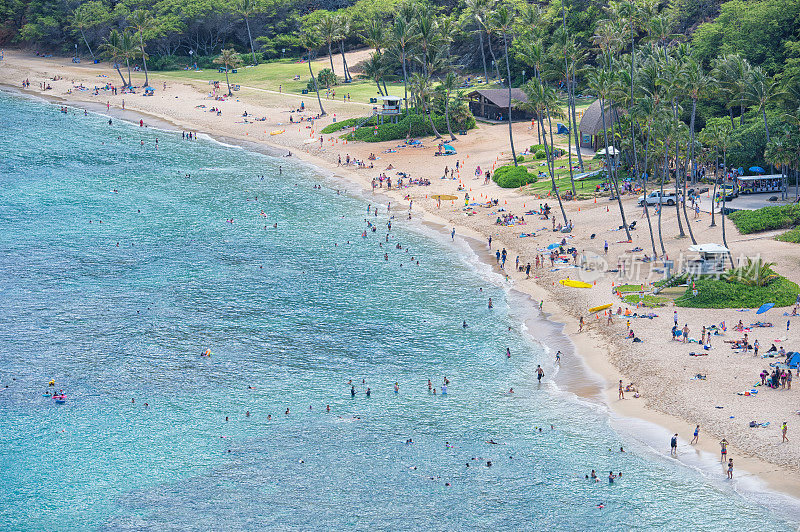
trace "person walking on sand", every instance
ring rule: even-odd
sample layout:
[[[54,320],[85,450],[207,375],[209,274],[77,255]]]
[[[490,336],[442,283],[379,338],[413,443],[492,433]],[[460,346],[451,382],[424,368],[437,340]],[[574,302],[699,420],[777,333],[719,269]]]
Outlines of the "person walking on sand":
[[[579,320],[579,333],[583,331],[582,330],[585,324],[583,315],[581,316]]]
[[[688,340],[688,335],[690,331],[688,327],[688,323],[687,323],[682,330],[683,336],[683,341],[685,344]]]
[[[789,442],[789,441],[786,435],[788,430],[788,425],[786,421],[784,421],[781,426],[782,438],[782,443],[785,442]]]
[[[623,382],[620,378],[619,382],[618,393],[618,399],[623,400],[624,398],[624,391]]]
[[[672,457],[677,457],[678,434],[676,433],[671,439],[671,449],[670,453]]]
[[[690,443],[691,444],[697,444],[698,442],[699,436],[700,426],[698,423],[695,428],[693,438]]]
[[[724,462],[727,456],[727,448],[728,444],[727,440],[724,438],[720,441],[721,451],[721,462]]]

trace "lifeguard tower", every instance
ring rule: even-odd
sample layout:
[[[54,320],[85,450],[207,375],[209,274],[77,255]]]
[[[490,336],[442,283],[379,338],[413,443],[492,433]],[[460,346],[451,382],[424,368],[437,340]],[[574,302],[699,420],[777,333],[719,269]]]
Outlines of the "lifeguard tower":
[[[402,98],[393,96],[382,96],[377,99],[381,101],[381,107],[377,111],[379,121],[381,124],[386,122],[386,118],[389,117],[389,121],[396,124],[400,115]]]
[[[687,260],[686,265],[686,269],[687,273],[693,276],[704,275],[716,275],[724,273],[726,261],[730,253],[729,249],[719,244],[713,243],[701,244],[693,245],[688,248],[689,252],[696,253],[700,257]]]

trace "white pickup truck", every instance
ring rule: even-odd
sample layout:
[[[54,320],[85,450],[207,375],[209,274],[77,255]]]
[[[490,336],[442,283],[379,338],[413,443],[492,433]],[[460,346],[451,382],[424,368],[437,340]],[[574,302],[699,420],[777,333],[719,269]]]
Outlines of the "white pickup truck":
[[[645,197],[645,196],[640,197],[638,203],[641,207],[646,203],[649,205],[665,204],[671,206],[675,205],[677,202],[677,197],[675,193],[666,191],[662,195],[660,191],[653,191]]]

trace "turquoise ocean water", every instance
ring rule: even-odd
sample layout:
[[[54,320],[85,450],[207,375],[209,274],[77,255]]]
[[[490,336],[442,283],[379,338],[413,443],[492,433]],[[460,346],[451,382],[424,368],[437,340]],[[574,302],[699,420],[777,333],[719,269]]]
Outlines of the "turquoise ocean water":
[[[553,356],[524,336],[509,311],[509,298],[464,248],[396,218],[386,243],[387,208],[368,218],[380,228],[362,239],[369,199],[344,190],[342,184],[290,159],[270,157],[206,140],[182,141],[179,134],[134,126],[96,114],[58,113],[58,106],[0,93],[0,153],[0,470],[0,528],[18,530],[141,529],[559,529],[789,529],[796,525],[771,509],[738,495],[732,488],[618,435],[603,409],[578,400],[552,386]],[[66,404],[58,405],[43,395],[51,378],[68,394]],[[428,393],[427,378],[440,390],[444,375],[451,381],[446,395]],[[548,372],[544,386],[536,386],[536,363]],[[595,468],[603,481],[593,484],[583,477]],[[624,474],[614,485],[606,481],[610,469]],[[356,398],[350,398],[349,378],[355,382]]]

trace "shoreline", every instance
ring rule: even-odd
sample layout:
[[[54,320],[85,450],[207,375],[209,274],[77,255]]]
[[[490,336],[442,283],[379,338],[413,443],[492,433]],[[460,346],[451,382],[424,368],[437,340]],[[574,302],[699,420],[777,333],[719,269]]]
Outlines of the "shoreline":
[[[509,289],[526,297],[544,301],[544,312],[535,318],[548,323],[575,346],[572,351],[591,373],[598,375],[604,381],[597,386],[596,393],[587,392],[588,396],[593,395],[615,415],[623,418],[640,419],[657,426],[684,434],[690,434],[695,424],[652,407],[644,394],[641,400],[619,401],[613,397],[617,387],[613,383],[620,378],[630,381],[624,372],[614,364],[611,353],[613,341],[597,327],[592,327],[586,335],[571,334],[567,331],[575,321],[574,313],[566,309],[551,291],[536,283],[520,283],[515,280]],[[254,141],[238,135],[224,134],[187,123],[174,117],[135,108],[122,111],[97,110],[96,112],[132,122],[132,116],[158,121],[152,126],[177,131],[182,129],[201,132],[222,143],[233,144],[277,157],[280,151],[291,148],[265,140]],[[737,457],[737,472],[745,471],[762,479],[772,491],[800,498],[800,480],[787,476],[782,466],[760,458],[748,457],[748,453],[731,444],[731,453]],[[357,170],[339,168],[323,157],[304,152],[293,148],[292,158],[320,169],[359,188],[366,198],[370,193],[367,175],[359,175]],[[439,226],[439,231],[447,232],[444,227],[456,226],[458,236],[472,239],[475,244],[473,250],[479,258],[493,270],[491,263],[484,260],[477,248],[487,235],[466,225],[461,225],[438,215],[432,208],[425,208],[424,202],[414,203],[422,206],[421,222]],[[83,106],[94,111],[101,104],[29,90],[25,91],[2,82],[0,85],[20,94],[33,96],[75,107]],[[701,444],[694,448],[699,452],[717,454],[716,442],[712,442],[708,433],[701,433]],[[393,201],[401,200],[401,192],[380,190],[381,196]],[[506,241],[496,237],[499,245],[505,244],[511,256],[518,251]],[[591,398],[568,389],[578,397]],[[500,195],[504,192],[498,190],[491,193]],[[418,219],[420,211],[415,211]]]

